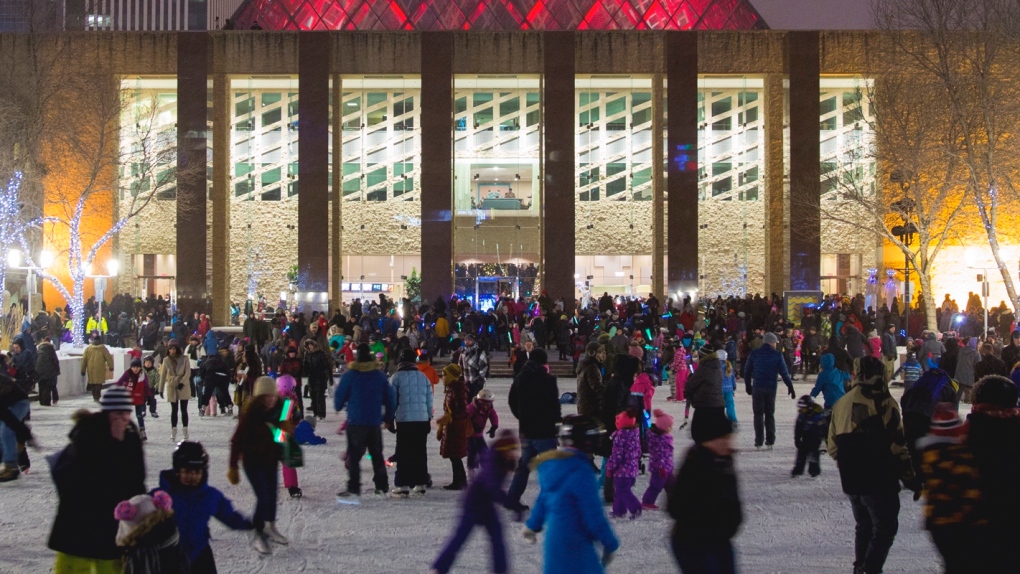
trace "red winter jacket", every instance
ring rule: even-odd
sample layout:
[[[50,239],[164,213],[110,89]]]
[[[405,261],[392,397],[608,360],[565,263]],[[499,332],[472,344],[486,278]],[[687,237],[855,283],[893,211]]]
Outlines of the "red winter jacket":
[[[143,369],[136,375],[129,367],[115,383],[128,389],[132,397],[132,404],[136,406],[145,404],[150,394],[148,382]]]

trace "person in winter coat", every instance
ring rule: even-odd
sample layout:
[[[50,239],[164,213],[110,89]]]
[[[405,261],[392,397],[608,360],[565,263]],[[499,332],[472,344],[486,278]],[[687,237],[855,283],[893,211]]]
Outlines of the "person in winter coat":
[[[126,388],[131,394],[132,402],[138,424],[139,435],[143,441],[147,440],[144,421],[146,412],[147,400],[151,392],[148,382],[142,367],[142,361],[138,359],[133,359],[129,367],[116,382],[115,384]]]
[[[405,349],[400,354],[396,372],[390,378],[389,382],[395,393],[396,448],[395,452],[399,465],[394,477],[394,489],[390,496],[401,497],[409,496],[412,489],[417,496],[424,495],[428,481],[427,440],[431,430],[431,421],[434,415],[433,408],[433,386],[427,378],[415,365],[416,353],[410,349]]]
[[[911,389],[915,383],[919,380],[923,371],[914,353],[908,353],[906,361],[893,373],[893,379],[902,372],[904,381],[904,391]]]
[[[695,410],[694,419],[691,423],[692,429],[698,425],[701,417],[712,411],[712,415],[723,414],[726,405],[722,392],[722,384],[723,376],[722,365],[714,348],[710,345],[705,345],[699,352],[699,359],[698,368],[688,380],[686,384],[685,394],[690,404]]]
[[[229,385],[236,367],[228,349],[224,347],[216,353],[207,356],[201,365],[200,372],[204,382],[204,391],[201,399],[202,403],[208,405],[213,395],[215,394],[218,408],[221,414],[233,415],[233,404],[230,397]],[[301,405],[299,398],[296,403],[300,409]]]
[[[723,366],[722,391],[725,404],[725,412],[727,417],[733,424],[735,428],[738,421],[735,409],[735,402],[734,398],[736,386],[736,380],[733,361],[727,360],[729,354],[725,351],[721,350],[717,352],[717,358]]]
[[[252,542],[254,549],[261,554],[271,554],[270,542],[286,546],[290,542],[275,526],[277,508],[278,474],[281,448],[274,439],[274,430],[279,429],[289,432],[293,430],[291,421],[281,421],[282,403],[279,399],[277,386],[274,380],[268,377],[260,377],[255,383],[251,400],[242,407],[236,428],[230,442],[230,453],[227,477],[232,486],[240,483],[238,464],[243,463],[244,471],[255,493],[256,505],[252,521],[256,535]]]
[[[609,333],[604,332],[599,334],[596,341],[605,353],[605,358],[603,361],[604,371],[603,369],[604,379],[609,377],[607,376],[612,373],[615,367],[616,350],[615,346],[611,343],[611,337]]]
[[[797,397],[781,353],[775,349],[779,339],[772,333],[767,333],[763,339],[763,345],[750,354],[743,374],[747,393],[752,396],[754,417],[755,447],[760,449],[764,443],[770,450],[775,441],[775,421],[774,416],[777,385],[777,378],[781,376],[792,399]]]
[[[854,567],[868,574],[881,572],[898,529],[899,493],[901,480],[911,491],[919,492],[920,486],[914,474],[898,405],[889,393],[881,361],[868,357],[861,360],[858,381],[845,396],[838,401],[832,410],[827,449],[829,455],[836,460],[844,493],[848,495],[857,524]]]
[[[929,332],[921,348],[919,358],[922,366],[922,370],[927,370],[929,363],[937,367],[942,356],[946,351],[946,347],[942,342],[938,340],[938,335],[934,332]]]
[[[341,378],[334,396],[334,409],[338,412],[346,407],[348,411],[346,432],[347,440],[347,459],[348,481],[347,489],[338,493],[338,499],[353,502],[357,501],[361,494],[360,462],[366,451],[371,457],[375,490],[378,494],[385,494],[389,489],[382,440],[381,425],[393,426],[396,396],[384,373],[376,368],[373,354],[368,344],[362,343],[357,348],[356,359]]]
[[[445,391],[444,406],[444,415],[438,421],[437,439],[440,440],[440,453],[442,457],[450,460],[453,473],[453,482],[443,487],[446,490],[461,490],[467,486],[467,477],[462,460],[467,456],[467,439],[473,432],[467,410],[467,388],[458,365],[449,365],[442,371]]]
[[[597,343],[593,342],[586,346],[584,355],[579,364],[577,378],[577,414],[598,417],[601,411],[601,405],[605,392],[605,383],[603,379],[603,362],[605,358],[605,349]]]
[[[618,355],[615,364],[615,370],[607,382],[606,389],[599,418],[604,427],[610,435],[616,430],[615,421],[615,414],[629,407],[630,390],[634,382],[635,376],[639,367],[639,363],[637,359],[628,355]],[[611,452],[611,441],[607,440],[600,447],[598,454],[603,457],[602,471],[603,496],[607,503],[612,502],[614,495],[613,478],[605,475],[606,462]]]
[[[535,349],[531,356],[511,385],[508,397],[509,406],[514,417],[518,419],[522,455],[509,487],[505,506],[520,516],[528,508],[519,501],[527,486],[531,460],[542,453],[556,448],[557,425],[561,419],[561,407],[556,377],[547,372],[547,355],[544,349]]]
[[[809,394],[800,398],[797,404],[798,412],[794,432],[794,443],[797,451],[795,465],[791,473],[791,477],[802,476],[806,465],[810,476],[817,477],[820,473],[820,445],[826,436],[828,419],[825,415],[823,407],[815,402]]]
[[[685,348],[681,345],[676,348],[673,360],[670,367],[671,379],[671,396],[666,400],[685,401],[685,387],[690,374],[688,366],[688,359]]]
[[[612,516],[616,518],[623,518],[629,513],[632,520],[640,516],[642,508],[641,503],[633,493],[633,487],[639,472],[639,464],[641,456],[640,432],[637,426],[639,422],[627,411],[621,411],[616,418],[616,424],[617,430],[613,433],[612,452],[607,462],[606,469],[606,475],[613,478],[614,484],[614,495]]]
[[[649,484],[642,498],[642,509],[656,510],[660,508],[655,504],[659,495],[665,487],[673,471],[674,465],[673,459],[674,451],[672,432],[675,419],[660,409],[655,409],[652,414],[653,418],[653,423],[647,436],[649,459]]]
[[[605,431],[599,421],[592,416],[571,415],[564,418],[559,434],[560,449],[543,453],[534,460],[539,476],[540,494],[521,534],[528,541],[534,543],[537,539],[537,533],[545,529],[546,534],[543,549],[543,574],[602,574],[620,545],[603,511],[594,474],[591,470],[593,453],[598,450]],[[603,548],[601,558],[596,551],[596,542]]]
[[[509,570],[506,554],[502,523],[496,508],[496,504],[502,504],[506,495],[502,488],[507,475],[515,467],[518,442],[511,431],[503,430],[490,449],[481,452],[481,469],[476,479],[472,481],[463,497],[461,517],[452,536],[432,565],[432,574],[447,574],[451,569],[457,555],[476,525],[487,529],[492,545],[493,574],[506,574]]]
[[[215,561],[210,543],[209,521],[214,517],[232,530],[253,530],[251,521],[236,511],[231,502],[221,491],[208,484],[208,456],[200,443],[185,441],[178,445],[172,456],[172,468],[160,472],[159,478],[160,488],[172,496],[173,502],[174,519],[180,534],[180,545],[193,574],[214,574],[216,570]]]
[[[1020,533],[1016,518],[1020,510],[1020,502],[1016,495],[1016,486],[1020,481],[1020,412],[1017,408],[1018,396],[1017,386],[1004,377],[990,376],[978,381],[973,390],[973,407],[967,418],[968,425],[967,444],[973,456],[978,478],[978,486],[981,493],[980,515],[988,521],[987,535],[978,546],[984,550],[987,569],[982,572],[1000,574],[1016,571],[1015,542]],[[968,549],[971,555],[975,554],[973,546]]]
[[[100,337],[93,336],[89,345],[83,353],[81,361],[81,376],[86,379],[88,387],[92,394],[94,401],[98,403],[100,399],[102,388],[106,381],[108,372],[112,372],[113,366],[112,356]]]
[[[484,433],[487,423],[490,427],[488,433],[490,438],[494,438],[499,425],[498,414],[493,404],[494,400],[494,392],[483,388],[467,407],[468,416],[472,426],[472,434],[468,439],[468,477],[473,480],[476,469],[480,467],[481,454],[486,448]]]
[[[963,340],[963,346],[959,349],[954,379],[956,380],[960,387],[959,401],[965,403],[971,403],[971,392],[975,382],[975,369],[980,357],[977,348],[978,341],[976,337],[965,337]],[[1007,368],[1012,367],[1004,362]]]
[[[728,419],[716,411],[712,411],[692,433],[695,444],[688,449],[668,496],[668,512],[675,521],[671,538],[672,549],[681,571],[686,574],[732,574],[736,571],[734,553],[731,541],[740,527],[743,517],[736,473],[733,460],[732,427]]]
[[[44,336],[37,348],[35,367],[35,372],[38,382],[39,401],[42,406],[56,405],[59,399],[57,380],[60,374],[60,364],[54,347],[49,336]]]
[[[816,382],[810,393],[810,397],[814,398],[822,393],[824,400],[823,409],[831,410],[837,401],[844,396],[847,383],[850,381],[850,375],[835,368],[835,357],[830,353],[824,353],[820,359],[821,369],[817,377]]]
[[[326,415],[326,404],[325,397],[327,389],[332,383],[332,368],[330,360],[326,352],[312,339],[305,339],[305,353],[302,362],[301,373],[306,378],[311,398],[311,412],[320,420],[324,420]]]
[[[1007,368],[1012,371],[1013,369],[1020,360],[1020,330],[1013,330],[1010,336],[1010,341],[1008,345],[1004,346],[1001,353],[1001,357]]]
[[[975,365],[974,374],[975,380],[979,380],[986,376],[992,375],[1008,377],[1009,371],[1005,363],[994,354],[994,346],[990,343],[986,342],[979,347],[981,360]]]
[[[122,572],[123,550],[115,544],[118,523],[113,514],[118,502],[145,492],[145,469],[142,443],[135,426],[131,421],[132,402],[128,390],[119,386],[110,386],[100,396],[101,412],[91,413],[83,409],[76,411],[72,418],[74,426],[69,434],[70,444],[51,458],[50,467],[59,500],[56,517],[49,536],[48,547],[57,552],[54,570],[55,574],[75,574],[82,572],[101,574],[118,574]]]
[[[557,323],[556,330],[556,344],[559,351],[559,360],[563,361],[568,359],[568,352],[571,348],[571,328],[566,315],[562,315]]]
[[[650,413],[655,390],[651,377],[646,372],[641,372],[635,378],[634,384],[631,387],[631,403],[636,407],[636,410]],[[637,415],[642,414],[639,411]]]
[[[191,397],[190,372],[191,372],[189,359],[183,355],[181,349],[176,340],[171,340],[167,348],[167,355],[160,366],[160,380],[166,400],[170,403],[171,411],[172,441],[176,443],[178,418],[178,411],[180,411],[180,420],[183,425],[183,436],[186,441],[189,437],[188,425],[189,421],[187,407]]]
[[[297,384],[294,378],[288,375],[282,375],[276,378],[276,386],[280,402],[289,409],[285,412],[281,411],[281,417],[289,421],[290,426],[296,427],[299,423],[303,422],[301,414],[297,407],[299,403],[296,393]],[[302,491],[299,486],[298,481],[297,469],[282,462],[282,474],[284,481],[284,486],[288,491],[291,498],[302,498]]]
[[[467,333],[464,339],[464,347],[459,359],[459,364],[467,389],[468,396],[474,396],[483,388],[489,372],[488,356],[484,350],[477,344],[473,334]]]

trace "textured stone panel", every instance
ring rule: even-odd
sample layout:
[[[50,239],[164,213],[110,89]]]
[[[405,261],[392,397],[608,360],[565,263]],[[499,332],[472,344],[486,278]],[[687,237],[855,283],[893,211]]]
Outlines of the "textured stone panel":
[[[418,254],[422,253],[421,222],[421,203],[408,201],[379,202],[367,201],[365,202],[344,202],[342,212],[342,255],[371,255]]]
[[[649,201],[623,202],[603,201],[577,202],[575,206],[575,215],[576,251],[577,255],[620,255],[647,254],[652,252],[652,214],[653,202]],[[586,229],[589,224],[593,225],[593,229]]]

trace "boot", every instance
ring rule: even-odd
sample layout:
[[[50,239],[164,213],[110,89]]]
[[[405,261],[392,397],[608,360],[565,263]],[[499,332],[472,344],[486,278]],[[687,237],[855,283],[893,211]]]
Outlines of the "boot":
[[[289,540],[277,530],[274,521],[267,521],[264,531],[270,541],[277,544],[284,545],[289,545]]]
[[[147,437],[146,432],[144,428],[140,428],[139,430],[139,434],[142,441],[146,441]]]
[[[15,465],[4,465],[3,469],[0,473],[0,483],[12,482],[18,479],[21,474],[19,468]]]
[[[260,554],[267,555],[272,553],[272,550],[269,544],[269,540],[267,534],[263,531],[259,531],[255,530],[252,544],[253,548]]]
[[[189,440],[189,434],[188,427],[186,426],[184,427],[183,428],[183,434],[184,440]]]
[[[177,441],[177,427],[172,427],[172,442],[176,443]]]

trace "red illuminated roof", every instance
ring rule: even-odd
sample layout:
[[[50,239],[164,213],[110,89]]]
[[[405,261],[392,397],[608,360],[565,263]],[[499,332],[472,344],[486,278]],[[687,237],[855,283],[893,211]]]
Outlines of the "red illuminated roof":
[[[233,16],[236,29],[249,29],[255,24],[267,30],[363,30],[388,31],[477,30],[484,31],[539,30],[731,30],[766,29],[767,25],[748,0],[247,0]]]

